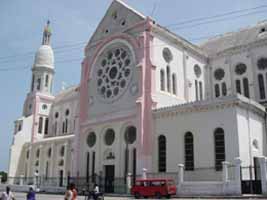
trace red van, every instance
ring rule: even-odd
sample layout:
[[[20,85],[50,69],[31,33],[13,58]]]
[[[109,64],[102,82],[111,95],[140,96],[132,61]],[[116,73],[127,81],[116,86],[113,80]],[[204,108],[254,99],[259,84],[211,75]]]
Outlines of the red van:
[[[131,189],[131,194],[137,199],[141,197],[147,198],[148,197],[155,197],[158,199],[162,198],[160,197],[165,197],[170,198],[172,194],[173,195],[176,195],[176,186],[173,179],[138,179],[135,184]]]

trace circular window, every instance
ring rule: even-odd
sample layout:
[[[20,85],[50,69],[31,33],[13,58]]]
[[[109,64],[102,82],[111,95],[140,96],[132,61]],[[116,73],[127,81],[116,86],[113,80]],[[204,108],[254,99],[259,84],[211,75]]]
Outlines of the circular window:
[[[201,69],[199,65],[195,65],[194,68],[194,72],[197,78],[198,77],[199,78],[200,77],[202,73]]]
[[[125,132],[125,135],[124,135],[126,143],[129,144],[133,144],[135,142],[136,138],[136,128],[132,126],[130,127],[128,127]]]
[[[258,141],[259,140],[255,139],[253,141],[253,146],[255,149],[259,149],[259,146]]]
[[[59,113],[57,111],[55,114],[55,115],[56,120],[59,116]]]
[[[223,69],[221,68],[217,69],[216,69],[214,73],[214,75],[215,79],[219,81],[223,79],[225,75],[225,73]]]
[[[47,109],[47,105],[45,104],[43,104],[42,109],[45,110]]]
[[[94,132],[90,132],[87,138],[87,143],[90,148],[94,146],[96,142],[96,134]]]
[[[47,152],[47,156],[50,158],[52,154],[52,149],[50,147]]]
[[[132,57],[129,49],[125,45],[120,47],[111,47],[102,53],[96,64],[96,68],[95,73],[96,78],[97,92],[100,97],[104,100],[110,102],[114,101],[118,98],[125,92],[133,74],[132,70],[133,66],[133,57]]]
[[[237,65],[236,65],[235,69],[235,73],[238,75],[241,75],[245,73],[247,69],[247,66],[245,64],[241,63]]]
[[[65,115],[68,116],[70,112],[68,108],[65,112]]]
[[[108,129],[105,134],[105,144],[109,146],[112,145],[115,139],[115,133],[113,129]]]
[[[121,21],[121,26],[125,26],[126,25],[126,21],[127,20],[123,19]]]
[[[257,63],[257,64],[259,70],[263,70],[267,69],[267,58],[260,58]]]
[[[172,61],[173,57],[173,56],[169,48],[164,48],[162,54],[163,52],[163,57],[165,61],[169,63],[170,62]]]

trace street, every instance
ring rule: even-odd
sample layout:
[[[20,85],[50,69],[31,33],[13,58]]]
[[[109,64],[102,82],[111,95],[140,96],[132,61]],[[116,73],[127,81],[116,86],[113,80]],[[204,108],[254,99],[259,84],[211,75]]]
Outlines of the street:
[[[39,200],[63,200],[64,198],[64,196],[62,195],[55,195],[41,194],[37,194],[36,199]],[[135,198],[123,197],[105,197],[105,200],[122,200],[133,199]],[[16,200],[25,200],[26,198],[26,193],[15,193],[15,196]],[[79,200],[83,200],[86,198],[81,196],[77,199]],[[188,198],[186,198],[186,200],[191,200]],[[208,198],[210,200],[214,200],[212,199]],[[179,200],[182,200],[180,197]],[[177,198],[173,198],[171,199],[175,199]],[[243,199],[247,199],[249,198],[245,198]],[[255,198],[251,198],[249,199],[253,199]],[[215,200],[216,198],[213,199]],[[241,199],[240,197],[239,199]]]

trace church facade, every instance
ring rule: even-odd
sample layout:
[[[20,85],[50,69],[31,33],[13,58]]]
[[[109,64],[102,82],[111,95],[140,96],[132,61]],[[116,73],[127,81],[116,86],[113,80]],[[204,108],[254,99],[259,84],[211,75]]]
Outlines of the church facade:
[[[102,174],[108,184],[116,177],[125,178],[129,172],[136,176],[141,175],[144,168],[150,173],[177,173],[179,163],[185,166],[185,179],[189,181],[220,181],[224,160],[233,163],[238,157],[244,167],[257,165],[257,158],[267,156],[266,141],[266,114],[265,110],[267,95],[267,23],[263,22],[239,31],[212,38],[202,44],[197,46],[178,36],[156,23],[153,19],[146,17],[119,0],[114,0],[91,38],[85,47],[81,68],[81,79],[79,85],[68,88],[56,95],[52,94],[53,81],[55,72],[53,51],[50,45],[51,33],[49,24],[45,27],[42,45],[37,52],[32,69],[32,83],[24,105],[22,117],[15,121],[14,139],[10,151],[9,177],[33,177],[37,175],[46,178],[59,177],[61,181],[57,184],[63,186],[65,177],[90,177],[96,174]],[[249,173],[244,173],[243,177],[249,176]]]

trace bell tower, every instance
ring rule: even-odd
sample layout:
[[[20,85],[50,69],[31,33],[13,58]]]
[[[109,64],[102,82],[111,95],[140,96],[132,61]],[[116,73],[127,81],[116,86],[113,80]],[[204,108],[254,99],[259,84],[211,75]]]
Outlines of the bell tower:
[[[32,68],[32,78],[30,88],[26,99],[24,105],[23,116],[27,117],[33,115],[32,142],[42,138],[47,134],[48,130],[48,118],[50,110],[54,97],[52,93],[53,82],[55,70],[54,72],[54,55],[53,51],[51,47],[51,38],[52,32],[50,26],[50,22],[48,21],[44,28],[43,33],[42,43],[39,49],[37,50]]]

